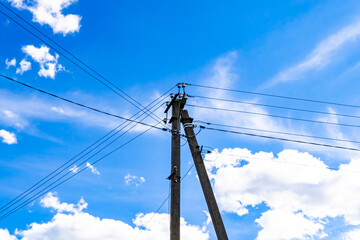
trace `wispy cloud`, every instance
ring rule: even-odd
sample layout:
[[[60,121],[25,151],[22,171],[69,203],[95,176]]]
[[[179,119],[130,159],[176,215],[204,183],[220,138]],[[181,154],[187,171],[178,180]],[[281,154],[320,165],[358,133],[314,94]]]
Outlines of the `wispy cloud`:
[[[86,168],[87,166],[91,171],[93,173],[96,175],[100,175],[100,173],[94,166],[87,162],[86,164]]]
[[[316,134],[314,134],[314,125],[307,124],[299,121],[283,119],[267,116],[272,114],[269,108],[248,104],[237,104],[230,102],[200,99],[195,97],[189,99],[189,104],[206,106],[223,109],[232,109],[238,111],[250,112],[264,114],[260,116],[252,114],[233,112],[217,111],[206,109],[196,108],[196,112],[192,107],[188,107],[195,120],[202,120],[208,122],[230,125],[253,129],[257,129],[260,131],[243,130],[243,132],[259,133],[263,135],[270,135],[261,131],[262,130],[281,132],[312,136],[314,135],[345,140],[350,138],[349,133],[344,129],[334,125],[327,125],[323,124],[316,127]],[[236,89],[241,79],[237,71],[237,52],[231,52],[218,58],[206,71],[204,79],[198,80],[200,84],[231,89]],[[192,93],[199,94],[208,97],[239,100],[251,103],[261,103],[262,99],[241,95],[236,95],[227,91],[208,89],[204,91],[201,89],[191,88]],[[341,150],[335,149],[321,148],[310,145],[286,142],[282,141],[281,144],[288,148],[295,148],[318,153],[332,153],[332,155],[345,160],[348,155]],[[310,137],[293,136],[285,138],[320,143],[329,143],[329,141]],[[325,118],[318,115],[306,116],[306,118],[326,122],[336,122],[340,120],[335,116]],[[357,147],[353,144],[340,141],[335,144],[346,147],[351,147],[355,148]],[[324,109],[324,112],[332,113],[336,113],[335,109]],[[255,141],[270,141],[262,138],[249,138]],[[279,135],[269,134],[278,137],[285,137],[284,134]],[[289,112],[287,116],[291,117],[292,112]],[[238,135],[239,139],[242,136]]]
[[[134,175],[134,176],[130,174],[128,174],[124,177],[126,185],[129,185],[134,184],[135,186],[139,186],[143,184],[145,182],[145,178],[143,177],[139,177]]]
[[[353,23],[344,27],[337,32],[329,36],[318,44],[308,55],[305,59],[297,64],[290,67],[284,70],[279,73],[272,79],[268,85],[273,85],[278,83],[292,81],[300,79],[304,76],[307,72],[324,68],[332,62],[334,54],[339,50],[347,43],[358,38],[360,34],[360,20]]]
[[[72,172],[74,173],[77,173],[79,168],[79,166],[78,168],[75,164],[73,167],[68,170]]]
[[[14,58],[11,60],[8,59],[8,57],[5,61],[5,63],[7,67],[8,70],[11,66],[16,66],[16,59]]]

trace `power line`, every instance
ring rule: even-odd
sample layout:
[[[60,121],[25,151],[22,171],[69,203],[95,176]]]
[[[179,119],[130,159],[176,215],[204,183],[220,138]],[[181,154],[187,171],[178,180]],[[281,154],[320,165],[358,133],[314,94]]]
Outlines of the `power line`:
[[[296,163],[290,162],[280,161],[273,158],[269,159],[265,159],[253,157],[245,156],[230,154],[223,153],[217,152],[219,156],[220,155],[230,156],[237,157],[243,159],[258,160],[262,161],[266,161],[270,163],[276,163],[294,165],[308,167],[314,168],[318,168],[322,169],[324,168],[320,166],[310,165],[311,164]],[[341,171],[345,172],[358,173],[356,174],[360,173],[360,171],[355,171],[347,170],[339,168],[330,167],[326,165],[325,164],[327,170]]]
[[[332,125],[336,125],[348,127],[353,127],[360,128],[360,125],[345,124],[341,123],[333,122],[328,122],[324,121],[314,120],[299,118],[289,117],[278,115],[269,114],[256,112],[245,111],[232,109],[220,108],[212,107],[187,104],[187,106],[206,109],[223,111],[241,113],[255,115],[271,117],[279,118],[284,119],[300,121],[315,123]]]
[[[235,89],[223,88],[211,86],[201,85],[199,84],[185,83],[186,85],[210,89],[222,90],[226,91],[242,93],[270,97],[286,99],[301,101],[317,103],[334,105],[346,107],[356,108],[360,108],[360,106],[334,102],[320,100],[310,99],[301,98],[286,96],[271,94],[256,92],[240,90]]]
[[[68,169],[66,169],[77,162],[93,151],[121,131],[128,126],[131,122],[124,122],[118,126],[92,145],[73,158],[71,159],[54,171],[41,180],[21,194],[11,201],[6,204],[0,208],[0,213],[1,213],[8,209],[41,187]],[[128,130],[111,142],[81,163],[77,168],[98,154],[117,140],[130,130],[129,128]],[[108,135],[115,130],[117,131],[94,148],[79,158],[80,159],[74,160],[74,159],[92,146],[97,143]],[[162,98],[160,102],[164,100],[164,97],[172,88],[171,89],[156,99],[147,106],[148,107],[161,98]],[[118,130],[124,123],[127,123],[127,125]],[[69,172],[62,177],[55,181],[55,182],[69,174]],[[157,102],[155,105],[149,108],[150,110],[158,104]],[[161,107],[161,105],[155,109],[154,112]],[[142,113],[141,115],[136,118],[137,119],[146,113]],[[54,175],[52,174],[57,173],[49,179],[48,180],[49,176]],[[55,173],[62,168],[61,172]],[[143,120],[149,116],[145,116],[142,120]]]
[[[146,126],[153,127],[160,130],[167,131],[169,130],[166,128],[155,127],[149,124],[140,122],[127,118],[114,114],[110,113],[82,104],[78,103],[73,101],[56,95],[40,89],[36,88],[24,83],[11,78],[4,75],[0,74],[0,76],[6,79],[32,89],[37,91],[48,95],[62,100],[75,105],[85,108],[110,116],[118,118],[123,120],[140,124]]]
[[[87,165],[86,167],[75,173],[62,181],[54,186],[53,185],[57,182],[55,182],[51,184],[44,190],[40,192],[39,192],[34,196],[29,199],[25,202],[20,205],[7,213],[0,216],[0,221],[1,221],[8,217],[19,210],[38,198],[62,184],[84,171],[89,167]],[[154,127],[149,127],[148,129],[142,132],[129,140],[110,152],[103,156],[97,160],[91,163],[91,165],[94,165],[108,156],[112,154],[125,146],[141,136],[153,128]],[[161,123],[159,121],[157,124],[153,125],[155,127],[159,124]],[[135,124],[133,127],[129,129],[129,130],[136,126]],[[63,178],[63,177],[57,180],[57,181]]]
[[[314,110],[304,109],[288,107],[273,105],[264,104],[249,102],[245,101],[241,101],[229,99],[218,98],[212,97],[201,96],[191,95],[193,96],[188,96],[190,97],[206,99],[219,101],[236,103],[250,105],[256,106],[260,106],[272,108],[282,109],[296,111],[306,112],[311,113],[315,113],[320,114],[337,116],[344,117],[355,118],[360,119],[360,116],[351,115],[345,114],[333,113],[320,111]]]
[[[340,146],[327,144],[324,144],[313,142],[304,141],[291,139],[285,138],[276,137],[263,135],[250,133],[244,132],[240,132],[231,130],[219,129],[210,127],[200,126],[201,128],[210,130],[215,131],[230,133],[236,134],[249,136],[256,137],[271,139],[276,140],[291,142],[305,144],[319,146],[333,148],[341,149],[346,150],[356,151],[360,151],[360,149],[347,147]]]
[[[301,134],[286,132],[275,131],[262,129],[253,128],[238,126],[230,125],[215,123],[208,122],[200,120],[194,120],[194,122],[196,122],[203,123],[203,124],[216,126],[233,128],[240,129],[255,131],[265,132],[270,133],[280,134],[294,136],[311,138],[315,138],[319,139],[336,141],[360,144],[360,141],[347,140],[343,139],[331,138],[318,136]]]
[[[72,60],[60,51],[54,47],[54,46],[37,35],[7,14],[0,10],[2,14],[10,19],[22,28],[41,41],[47,45],[59,54],[64,57],[69,61],[99,82],[111,90],[125,100],[137,108],[144,112],[148,112],[148,110],[142,106],[141,104],[118,87],[88,65],[72,54],[49,37],[47,36],[34,26],[15,12],[5,5],[0,2],[1,5],[18,17],[23,21],[29,25],[38,32],[54,43],[82,64],[91,71],[97,75],[104,80],[103,81]],[[110,84],[112,87],[106,84],[104,81]],[[158,116],[154,115],[156,118],[160,119]],[[143,109],[142,109],[137,105],[140,105]],[[115,91],[116,88],[119,92]],[[155,120],[151,115],[150,117]],[[114,87],[115,89],[111,88]],[[125,95],[126,97],[122,96]],[[132,101],[128,100],[131,99]]]

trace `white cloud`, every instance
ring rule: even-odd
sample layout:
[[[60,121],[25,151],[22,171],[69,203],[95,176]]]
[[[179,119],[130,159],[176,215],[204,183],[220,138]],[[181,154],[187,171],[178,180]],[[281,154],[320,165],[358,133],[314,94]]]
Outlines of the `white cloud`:
[[[74,173],[77,173],[79,168],[79,166],[78,168],[75,164],[73,167],[68,170],[72,172]]]
[[[360,229],[354,229],[356,230],[352,230],[344,234],[343,235],[342,239],[345,240],[356,240],[360,239]]]
[[[10,66],[16,66],[16,60],[14,57],[13,59],[9,61],[7,58],[5,61],[5,63],[7,67],[8,70]]]
[[[360,158],[352,158],[349,163],[340,165],[339,170],[331,170],[319,159],[307,153],[301,153],[295,150],[284,150],[274,157],[272,153],[261,152],[253,154],[248,150],[237,148],[233,149],[224,149],[220,154],[216,151],[206,156],[206,166],[209,172],[209,177],[214,183],[214,189],[220,207],[223,211],[235,213],[241,216],[248,213],[248,206],[254,206],[264,203],[270,208],[257,222],[263,227],[261,239],[280,239],[287,234],[297,234],[301,240],[308,234],[316,238],[325,237],[323,229],[325,220],[338,217],[343,217],[346,225],[355,226],[360,225],[360,206],[358,202],[360,195]],[[285,220],[277,216],[282,215],[291,221],[301,223],[297,231],[288,230],[293,233],[284,232],[279,230]],[[266,235],[278,233],[277,237],[266,237]],[[283,239],[293,239],[289,237]]]
[[[64,203],[60,203],[60,201],[58,197],[57,198],[57,193],[49,192],[40,202],[41,206],[45,208],[51,208],[61,213],[64,212],[73,213],[77,213],[82,212],[82,210],[87,208],[88,204],[85,202],[83,198],[81,198],[77,205],[73,204]]]
[[[56,112],[61,114],[65,114],[65,111],[60,107],[51,107],[51,111],[52,110]]]
[[[6,229],[0,229],[0,239],[3,240],[16,240],[18,239],[14,236],[11,236],[8,230]]]
[[[2,129],[1,131],[0,129],[0,138],[2,138],[2,142],[8,144],[8,145],[15,144],[17,143],[17,139],[15,134]]]
[[[135,184],[135,186],[139,186],[143,184],[145,182],[145,178],[143,177],[133,176],[130,174],[128,174],[124,177],[126,185],[127,185]]]
[[[94,166],[87,162],[86,165],[91,171],[93,173],[96,175],[100,175],[100,173]]]
[[[8,0],[16,8],[30,11],[33,15],[33,21],[41,24],[42,25],[46,24],[52,28],[54,33],[62,33],[64,36],[70,33],[78,32],[80,28],[80,24],[81,16],[77,15],[71,14],[64,15],[62,10],[77,2],[77,0],[50,0],[52,1],[44,0],[34,0],[30,1],[18,0]]]
[[[39,48],[36,48],[36,47],[32,45],[22,46],[22,51],[28,55],[31,56],[34,61],[38,62],[40,66],[40,70],[37,75],[47,78],[48,77],[54,79],[57,72],[65,70],[64,69],[64,67],[60,64],[58,64],[58,59],[59,57],[56,53],[55,56],[54,56],[49,53],[49,48],[43,45]]]
[[[230,112],[210,110],[206,109],[197,108],[194,112],[194,119],[201,120],[205,120],[209,122],[239,126],[243,127],[285,132],[292,128],[291,127],[290,123],[281,121],[272,117]],[[236,88],[236,83],[240,77],[236,71],[237,52],[230,52],[217,59],[214,64],[210,67],[208,75],[203,81],[205,85],[231,89]],[[241,111],[254,112],[266,115],[268,113],[266,109],[259,106],[243,104],[236,104],[228,102],[212,100],[205,100],[197,98],[191,99],[191,104],[212,107],[216,108],[233,109],[237,111]],[[232,95],[228,92],[219,90],[207,89],[200,94],[207,97],[231,99]],[[258,102],[258,99],[244,99],[244,101],[254,103]],[[299,129],[298,124],[295,129]],[[207,119],[203,119],[205,115]],[[193,109],[189,107],[191,111]]]
[[[31,68],[31,62],[29,62],[24,59],[22,59],[22,61],[20,63],[20,67],[16,69],[16,74],[21,74],[21,75],[25,72],[30,70]]]
[[[263,228],[258,234],[257,240],[275,240],[298,239],[313,239],[313,236],[316,236],[320,239],[326,237],[327,235],[323,233],[324,227],[322,224],[314,222],[308,219],[301,213],[293,213],[288,211],[278,210],[270,210],[262,214],[262,216],[255,221]]]
[[[134,239],[139,235],[139,239],[154,240],[166,240],[169,236],[169,214],[156,214],[152,213],[146,214],[138,213],[133,221],[134,227],[121,221],[112,219],[101,219],[82,211],[87,204],[82,198],[77,205],[65,203],[61,203],[55,194],[49,193],[41,202],[43,206],[55,209],[57,212],[51,221],[43,223],[33,223],[29,225],[27,230],[18,230],[14,233],[22,240],[35,240],[44,239],[61,240],[66,239],[89,240],[105,239],[108,240],[123,240]],[[199,226],[191,225],[181,218],[182,240],[205,240],[209,239],[209,235],[207,231],[200,228]],[[0,230],[0,236],[4,231],[5,236],[4,240],[12,240],[18,239],[13,236],[9,236],[7,230]],[[142,227],[145,230],[141,231]]]
[[[56,99],[48,98],[44,99],[36,97],[36,95],[15,94],[3,89],[0,89],[0,123],[6,126],[18,128],[24,130],[28,130],[33,127],[30,123],[34,120],[38,120],[52,122],[69,122],[81,124],[82,126],[89,127],[89,126],[104,129],[113,129],[121,123],[118,119],[102,115],[92,111],[88,111],[65,103],[60,105]],[[99,102],[99,98],[97,98],[97,103],[92,96],[83,94],[78,92],[76,93],[71,92],[64,95],[66,97],[77,100],[88,105],[95,106],[104,106],[109,105],[112,103],[103,101]],[[127,116],[128,112],[119,112],[119,109],[108,107],[107,106],[106,111],[115,113],[123,116]]]
[[[311,125],[303,123],[299,121],[293,121],[267,116],[272,114],[269,108],[248,104],[239,104],[230,102],[205,99],[195,97],[190,99],[190,104],[194,105],[225,109],[232,109],[239,112],[231,112],[209,109],[195,108],[188,106],[190,116],[194,118],[196,125],[207,125],[204,123],[196,122],[196,120],[200,120],[208,122],[236,126],[246,128],[237,131],[267,135],[269,135],[261,130],[312,136],[314,129]],[[199,81],[199,84],[230,89],[238,89],[237,83],[240,77],[237,71],[237,52],[230,52],[216,59],[210,67],[206,68],[205,77]],[[250,103],[263,103],[260,98],[245,94],[235,95],[232,92],[212,89],[192,88],[190,95],[199,95],[212,98],[229,99],[233,99]],[[347,153],[335,149],[321,148],[310,145],[291,142],[278,141],[287,148],[296,148],[308,151],[325,153],[341,158],[347,157]],[[335,125],[323,125],[316,128],[318,135],[325,137],[341,139],[345,140],[350,139],[351,132],[349,131],[344,134]],[[325,140],[308,137],[295,136],[291,136],[291,139],[302,141],[321,143],[329,143]],[[314,120],[329,122],[334,122],[338,121],[337,116],[331,116],[327,118],[322,117],[320,118],[314,116]],[[247,141],[268,142],[268,139],[257,137],[246,137]],[[351,144],[339,141],[335,144],[348,147],[357,147]],[[337,113],[334,109],[323,109],[324,112],[333,113]],[[243,135],[233,135],[230,137],[239,138],[245,138]],[[277,136],[287,138],[286,134],[280,134]],[[289,113],[286,117],[292,117],[293,113]],[[248,113],[257,113],[262,115],[250,114]],[[249,129],[259,129],[257,131]]]
[[[355,39],[359,37],[360,33],[360,20],[349,25],[344,27],[337,32],[329,36],[324,40],[319,43],[303,61],[283,71],[278,74],[272,79],[271,84],[296,80],[302,77],[304,73],[313,70],[320,69],[326,66],[333,61],[333,54],[350,41]]]
[[[2,97],[2,101],[4,104],[3,106],[0,102],[0,121],[2,120],[3,123],[8,125],[9,126],[15,127],[19,129],[23,129],[27,124],[28,123],[19,116],[19,115],[14,113],[14,112],[7,109],[6,108],[6,103],[7,101],[3,98]]]

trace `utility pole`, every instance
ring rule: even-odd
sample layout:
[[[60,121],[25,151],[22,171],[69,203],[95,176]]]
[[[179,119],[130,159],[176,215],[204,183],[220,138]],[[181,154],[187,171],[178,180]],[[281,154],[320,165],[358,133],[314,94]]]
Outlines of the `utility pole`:
[[[171,174],[168,179],[171,181],[171,208],[170,212],[171,216],[170,223],[170,240],[180,240],[180,108],[181,100],[177,98],[179,94],[176,94],[169,105],[172,107],[172,116],[169,122],[172,124],[171,145]]]
[[[208,176],[201,153],[201,150],[197,142],[195,134],[193,128],[194,127],[192,123],[193,119],[189,117],[187,110],[183,110],[181,113],[181,118],[188,142],[192,155],[197,172],[201,185],[212,220],[218,240],[228,240],[227,234],[222,219],[215,197],[209,180]]]

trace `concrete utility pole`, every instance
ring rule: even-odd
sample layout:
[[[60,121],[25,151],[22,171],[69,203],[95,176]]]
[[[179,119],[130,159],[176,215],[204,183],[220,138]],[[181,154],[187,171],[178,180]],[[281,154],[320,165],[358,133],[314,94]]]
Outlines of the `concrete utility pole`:
[[[170,215],[171,213],[170,226],[170,240],[180,240],[180,108],[181,100],[177,98],[178,94],[176,94],[170,104],[172,108],[172,116],[170,120],[172,127],[172,132],[171,136],[172,140],[171,145],[171,174],[168,179],[171,180],[171,208]]]
[[[218,240],[228,240],[228,238],[216,200],[208,177],[201,153],[201,150],[197,142],[195,134],[193,128],[194,127],[192,123],[193,119],[189,117],[187,110],[183,110],[181,113],[181,121],[183,125],[192,155],[197,172],[207,204],[212,220],[216,233]]]

